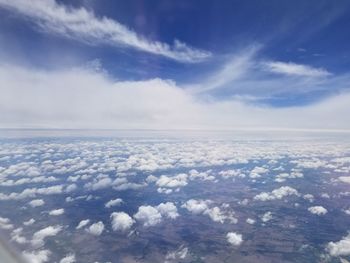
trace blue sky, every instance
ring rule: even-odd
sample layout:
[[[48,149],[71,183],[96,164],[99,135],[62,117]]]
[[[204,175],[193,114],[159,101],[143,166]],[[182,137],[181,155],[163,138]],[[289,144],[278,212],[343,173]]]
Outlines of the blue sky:
[[[0,52],[2,85],[8,88],[1,93],[7,94],[0,103],[0,109],[4,112],[3,127],[70,127],[78,121],[81,127],[99,127],[166,128],[171,122],[176,127],[187,128],[220,127],[225,128],[258,127],[307,128],[323,128],[322,117],[329,116],[329,129],[347,129],[346,120],[338,120],[339,116],[349,111],[346,104],[349,94],[349,49],[350,3],[345,1],[210,1],[53,1],[0,0]],[[91,99],[96,111],[89,111],[79,95],[73,100],[70,114],[64,109],[49,104],[50,100],[71,96],[70,85],[81,88],[77,93]],[[124,108],[102,108],[104,96],[114,96],[117,102],[131,96],[132,102]],[[165,102],[169,100],[168,88],[181,96],[172,98],[182,102],[178,105]],[[18,102],[17,98],[25,88],[30,100]],[[154,97],[164,101],[165,107],[161,107],[153,111],[152,105],[158,103]],[[38,86],[48,86],[60,77],[64,85],[42,88]],[[137,91],[155,83],[165,88],[147,88],[146,94]],[[295,115],[306,110],[306,117],[302,120]],[[103,123],[99,123],[100,115],[109,116]],[[122,86],[130,95],[120,91],[114,86]],[[282,116],[287,114],[292,117],[289,124]],[[97,78],[86,85],[85,79]],[[36,76],[32,82],[28,81],[28,76]],[[115,87],[102,89],[105,84]],[[167,113],[174,118],[165,120]],[[181,114],[193,116],[182,122],[186,117]],[[72,74],[82,79],[71,79]],[[183,113],[177,112],[180,107],[184,108]],[[134,101],[133,96],[139,97],[140,101]],[[127,118],[132,124],[125,125]],[[95,87],[86,87],[95,82]],[[113,88],[113,94],[106,94]],[[211,117],[204,120],[203,115]],[[238,115],[238,119],[229,116]],[[148,105],[140,108],[139,104]]]

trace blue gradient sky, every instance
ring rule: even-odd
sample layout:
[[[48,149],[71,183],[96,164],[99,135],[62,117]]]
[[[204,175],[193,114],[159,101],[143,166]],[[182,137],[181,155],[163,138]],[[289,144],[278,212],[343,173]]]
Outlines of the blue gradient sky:
[[[0,59],[8,71],[8,65],[43,72],[59,72],[75,69],[93,70],[94,74],[100,74],[112,82],[141,82],[156,79],[176,83],[176,88],[184,91],[196,101],[215,102],[238,101],[249,106],[273,109],[303,107],[317,104],[349,92],[350,75],[349,74],[350,1],[176,1],[143,1],[139,0],[121,1],[34,1],[30,6],[27,1],[18,0],[12,1],[0,0]],[[120,26],[127,31],[124,40],[116,30]],[[154,45],[159,45],[153,51]]]

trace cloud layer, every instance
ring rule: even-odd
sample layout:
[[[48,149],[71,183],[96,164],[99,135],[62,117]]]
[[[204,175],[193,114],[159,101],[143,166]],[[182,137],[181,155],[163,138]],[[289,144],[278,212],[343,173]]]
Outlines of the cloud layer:
[[[342,93],[319,102],[306,106],[279,108],[253,105],[238,98],[229,98],[220,101],[200,98],[179,86],[173,81],[158,79],[152,79],[141,81],[114,81],[102,73],[77,68],[58,71],[43,71],[7,65],[1,65],[0,70],[0,109],[2,113],[0,117],[1,127],[60,128],[135,128],[158,129],[223,129],[246,128],[319,129],[350,129],[350,119],[348,112],[349,93]]]

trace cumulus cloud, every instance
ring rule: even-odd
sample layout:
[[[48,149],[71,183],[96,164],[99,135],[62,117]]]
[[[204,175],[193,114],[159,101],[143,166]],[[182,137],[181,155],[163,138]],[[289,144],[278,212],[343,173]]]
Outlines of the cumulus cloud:
[[[165,263],[176,262],[178,262],[184,260],[188,255],[189,250],[188,247],[184,247],[182,244],[177,250],[173,251],[167,253],[165,259]]]
[[[87,43],[100,44],[102,43],[117,47],[129,47],[154,54],[164,56],[177,61],[186,62],[196,62],[210,57],[210,52],[192,48],[176,39],[173,46],[157,41],[147,39],[115,20],[105,17],[99,18],[92,12],[84,8],[75,8],[58,3],[53,0],[44,1],[34,0],[30,4],[26,1],[20,0],[0,0],[0,6],[16,12],[30,18],[42,29],[46,32],[49,32],[73,39],[86,42]]]
[[[173,176],[169,176],[161,175],[159,179],[156,181],[156,185],[160,187],[173,188],[181,187],[187,185],[187,178],[188,178],[187,174],[180,174]]]
[[[12,225],[9,218],[0,217],[0,229],[4,229],[7,230],[12,229],[14,228],[13,223]]]
[[[58,225],[56,226],[49,226],[38,231],[34,233],[33,237],[31,242],[34,247],[40,247],[44,245],[44,239],[47,237],[56,236],[63,228],[64,227]]]
[[[319,206],[311,206],[313,207],[309,207],[308,210],[310,213],[318,215],[324,215],[328,212],[327,209],[323,208],[325,207]]]
[[[80,229],[86,226],[90,223],[90,220],[88,219],[84,219],[86,220],[81,220],[77,226],[76,229]]]
[[[35,219],[32,218],[28,220],[23,222],[24,225],[26,226],[33,225],[31,224],[35,223]]]
[[[75,254],[69,254],[67,255],[58,262],[60,263],[72,263],[76,262],[76,259]]]
[[[93,235],[97,236],[101,235],[104,230],[105,226],[104,226],[103,222],[99,221],[99,222],[93,224],[88,228],[85,230],[89,233]]]
[[[29,202],[29,204],[30,206],[35,207],[41,206],[45,204],[45,202],[41,199],[36,199]]]
[[[145,227],[153,226],[161,222],[162,220],[162,216],[160,212],[154,207],[150,206],[140,206],[137,213],[134,216],[135,219],[141,222],[142,222]]]
[[[251,224],[255,224],[255,220],[251,218],[247,218],[246,221],[246,223]]]
[[[346,256],[350,255],[350,234],[344,237],[344,238],[337,242],[330,242],[327,244],[327,248],[326,248],[330,255],[335,256]]]
[[[339,179],[338,180],[345,183],[349,183],[350,185],[350,176],[341,176],[337,178]]]
[[[25,260],[26,260],[30,263],[42,263],[47,262],[49,261],[49,257],[51,254],[52,253],[48,250],[38,250],[36,251],[24,251],[22,254]]]
[[[111,208],[111,207],[120,205],[123,201],[121,198],[116,198],[118,199],[115,199],[108,201],[105,205],[106,208]]]
[[[177,211],[177,208],[174,203],[170,202],[165,202],[167,203],[162,203],[160,204],[156,207],[157,209],[163,217],[164,216],[173,219],[177,218],[179,215]]]
[[[273,218],[272,214],[273,213],[269,211],[265,213],[261,216],[261,219],[264,223],[269,221]]]
[[[123,212],[115,212],[111,214],[112,226],[113,230],[116,231],[125,231],[130,229],[134,223],[135,222],[127,213]]]
[[[280,199],[281,199],[287,196],[294,195],[299,196],[299,194],[297,190],[291,187],[287,186],[283,186],[279,188],[274,190],[271,192],[263,192],[259,194],[254,197],[254,200],[265,201]]]
[[[217,206],[212,207],[208,207],[212,204],[212,200],[201,200],[191,199],[187,201],[181,206],[181,207],[185,208],[190,212],[194,214],[201,214],[209,216],[211,220],[215,222],[224,223],[225,220],[229,220],[232,223],[237,223],[238,219],[234,217],[234,212],[232,211],[226,211]],[[224,204],[223,208],[227,208]]]
[[[235,246],[239,246],[243,241],[242,235],[234,232],[228,232],[226,236],[227,240],[231,245]]]
[[[58,209],[55,209],[50,211],[49,214],[49,215],[54,216],[58,216],[64,214],[64,209],[62,208]]]

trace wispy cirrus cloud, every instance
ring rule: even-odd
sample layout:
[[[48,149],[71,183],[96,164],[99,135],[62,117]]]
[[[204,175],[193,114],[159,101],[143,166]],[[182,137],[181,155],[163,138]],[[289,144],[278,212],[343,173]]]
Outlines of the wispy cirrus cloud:
[[[326,77],[332,75],[330,72],[325,69],[321,68],[317,68],[306,65],[293,63],[291,62],[272,61],[269,61],[262,63],[264,70],[269,71],[273,73],[282,74],[292,76],[314,77]]]
[[[84,8],[74,8],[57,3],[53,0],[35,0],[31,1],[21,0],[0,0],[0,7],[13,11],[26,17],[32,20],[43,30],[47,32],[56,34],[73,39],[91,44],[106,44],[119,47],[127,47],[162,56],[181,62],[192,63],[201,61],[211,56],[210,52],[191,47],[175,38],[173,46],[163,42],[151,40],[137,33],[131,29],[115,20],[105,17],[99,18],[92,12]]]

